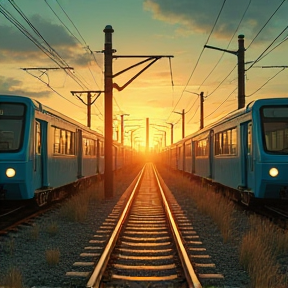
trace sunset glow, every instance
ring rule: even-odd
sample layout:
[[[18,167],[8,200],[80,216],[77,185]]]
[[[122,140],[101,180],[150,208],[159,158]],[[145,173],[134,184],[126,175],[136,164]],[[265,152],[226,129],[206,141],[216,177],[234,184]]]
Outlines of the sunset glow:
[[[174,143],[182,138],[181,111],[185,110],[185,136],[198,130],[200,126],[200,92],[204,92],[204,122],[205,126],[237,108],[237,57],[231,53],[204,48],[205,44],[230,51],[238,51],[238,34],[245,34],[246,104],[256,99],[275,97],[287,97],[287,75],[285,59],[287,58],[287,22],[288,3],[279,0],[231,1],[210,0],[206,1],[190,0],[169,1],[155,0],[133,1],[135,0],[84,1],[68,0],[47,1],[29,0],[0,1],[0,58],[1,62],[0,79],[0,94],[28,96],[86,125],[87,121],[86,93],[80,93],[72,96],[71,91],[103,91],[92,106],[91,128],[104,133],[104,37],[103,30],[107,24],[112,25],[114,32],[112,36],[114,55],[173,55],[173,58],[163,57],[153,64],[121,91],[113,89],[114,140],[121,141],[121,115],[124,115],[124,144],[140,150],[146,146],[146,119],[149,119],[149,146],[153,149],[160,149],[171,144],[171,124],[173,124]],[[113,60],[113,74],[117,73],[144,60],[144,58],[118,58]],[[112,79],[120,88],[148,64],[144,63]],[[13,23],[12,19],[19,21],[25,29],[20,32]],[[30,22],[30,27],[17,11],[16,7],[26,15]],[[92,93],[92,102],[97,97],[97,93]],[[41,51],[38,46],[46,48]]]

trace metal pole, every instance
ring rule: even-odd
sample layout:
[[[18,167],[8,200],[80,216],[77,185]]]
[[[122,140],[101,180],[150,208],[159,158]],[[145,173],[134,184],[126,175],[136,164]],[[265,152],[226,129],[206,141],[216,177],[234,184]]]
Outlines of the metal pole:
[[[200,94],[200,129],[203,129],[204,127],[204,112],[203,110],[204,96],[202,91]]]
[[[182,138],[186,137],[185,136],[185,111],[183,108],[182,113]]]
[[[149,118],[146,118],[146,156],[149,152]]]
[[[91,128],[91,94],[89,91],[87,94],[87,127]]]
[[[120,115],[121,119],[121,144],[124,145],[124,114]]]
[[[113,142],[113,107],[112,103],[113,95],[112,88],[113,90],[112,75],[112,55],[113,51],[112,46],[112,34],[114,31],[111,25],[107,25],[103,31],[105,34],[105,47],[104,51],[105,59],[105,69],[104,73],[105,89],[105,142],[104,147],[105,151],[105,155],[104,186],[104,194],[106,199],[113,198],[113,152],[112,148]]]
[[[237,52],[238,60],[238,109],[245,107],[245,56],[244,39],[244,35],[239,35],[238,38],[238,54]]]

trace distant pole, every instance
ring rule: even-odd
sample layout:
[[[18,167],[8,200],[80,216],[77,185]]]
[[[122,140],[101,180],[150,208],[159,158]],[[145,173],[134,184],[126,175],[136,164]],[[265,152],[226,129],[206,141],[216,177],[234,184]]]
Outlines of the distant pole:
[[[186,137],[185,136],[185,111],[183,108],[182,113],[182,138]]]
[[[113,156],[112,152],[113,138],[113,99],[112,66],[112,56],[113,52],[112,45],[112,34],[114,31],[111,25],[107,25],[103,31],[105,34],[105,46],[104,51],[105,61],[105,72],[104,70],[105,86],[105,142],[104,144],[105,156],[104,184],[104,194],[106,199],[113,198]]]
[[[204,98],[204,94],[202,91],[200,94],[200,129],[203,129],[204,127],[204,113],[203,109],[205,108],[203,108]]]
[[[90,129],[91,127],[91,92],[88,92],[87,95],[87,125]]]
[[[120,114],[121,120],[121,144],[124,145],[124,116],[128,116],[131,114],[122,114],[121,116]]]
[[[173,143],[173,128],[174,124],[172,123],[168,123],[166,124],[170,124],[171,128],[171,146]]]
[[[149,118],[146,118],[146,154],[150,153],[149,152]]]
[[[70,91],[74,97],[74,94],[78,99],[82,101],[82,103],[86,105],[87,107],[87,127],[91,128],[91,106],[97,99],[103,91],[94,91],[91,90],[87,91]],[[87,105],[81,98],[81,96],[76,95],[78,94],[82,95],[83,93],[87,93]],[[93,102],[92,104],[91,97],[92,99],[91,93],[98,93],[98,94]]]
[[[244,108],[245,106],[245,56],[244,39],[244,35],[239,35],[238,38],[238,109]]]
[[[179,112],[173,111],[174,113],[179,114],[182,116],[182,138],[186,137],[185,136],[185,109],[182,109],[182,112]]]

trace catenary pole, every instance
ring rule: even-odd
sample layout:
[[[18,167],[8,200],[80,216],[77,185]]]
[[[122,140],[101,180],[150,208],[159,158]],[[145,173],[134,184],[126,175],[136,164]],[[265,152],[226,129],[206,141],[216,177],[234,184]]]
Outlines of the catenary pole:
[[[113,156],[112,152],[113,138],[113,99],[112,64],[112,56],[113,52],[112,45],[112,34],[114,31],[111,25],[107,25],[103,31],[105,33],[105,37],[104,54],[105,58],[104,63],[105,68],[104,75],[105,79],[104,83],[105,97],[105,128],[104,143],[105,157],[104,180],[104,194],[106,199],[113,198]]]

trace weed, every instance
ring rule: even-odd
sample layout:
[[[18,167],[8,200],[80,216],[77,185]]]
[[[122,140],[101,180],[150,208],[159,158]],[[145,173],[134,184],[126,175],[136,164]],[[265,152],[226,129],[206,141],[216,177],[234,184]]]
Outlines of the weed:
[[[46,260],[47,262],[50,266],[54,266],[58,264],[60,260],[60,253],[59,249],[49,249],[45,251]]]
[[[49,223],[47,227],[47,231],[50,236],[55,236],[57,234],[59,227],[58,228],[58,223],[54,221],[54,222]]]
[[[23,287],[22,276],[21,272],[15,267],[11,267],[4,276],[2,280],[4,287],[18,288],[22,288]]]
[[[38,225],[36,223],[35,226],[34,224],[29,232],[29,238],[32,240],[37,240],[39,236],[40,229]]]
[[[3,247],[4,251],[8,254],[13,255],[15,251],[15,242],[14,238],[10,238],[9,240],[4,243]]]

